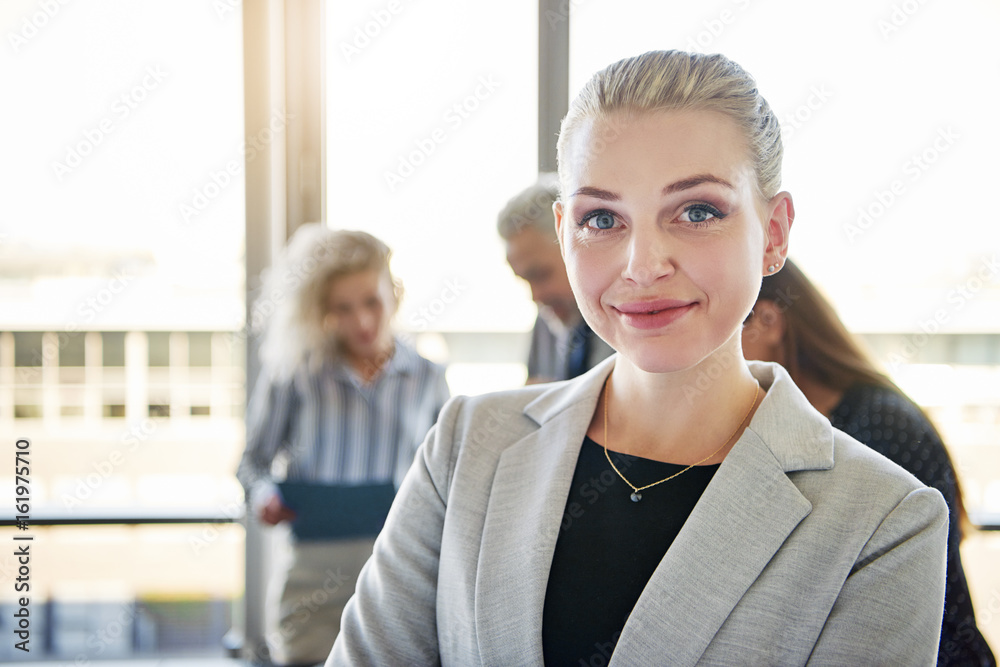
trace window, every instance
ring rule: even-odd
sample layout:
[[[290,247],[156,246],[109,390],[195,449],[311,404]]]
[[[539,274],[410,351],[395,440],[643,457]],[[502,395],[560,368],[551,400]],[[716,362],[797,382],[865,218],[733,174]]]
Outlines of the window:
[[[14,332],[15,349],[15,366],[23,368],[38,367],[42,366],[43,353],[42,348],[42,333],[34,332]],[[22,372],[21,377],[26,376]]]
[[[97,0],[81,3],[0,2],[5,34],[0,74],[12,99],[32,99],[31,104],[0,104],[0,179],[5,185],[0,210],[0,427],[52,454],[33,458],[31,516],[59,515],[238,517],[240,492],[232,470],[242,444],[242,422],[230,405],[242,401],[242,348],[226,350],[225,364],[212,365],[212,341],[240,329],[243,309],[242,28],[239,3],[165,0],[137,3]],[[231,627],[233,606],[243,593],[244,532],[239,525],[31,526],[33,562],[46,564],[31,597],[32,657],[65,662],[187,654],[223,656],[222,635]],[[11,637],[13,586],[0,591],[0,631]],[[10,640],[0,644],[0,663],[23,659]],[[0,471],[0,488],[12,488],[11,470]],[[209,376],[190,377],[186,371],[205,371]],[[0,558],[0,574],[10,564]]]
[[[188,365],[192,367],[210,367],[212,364],[212,334],[208,332],[192,332],[187,334],[189,354]]]
[[[507,268],[502,244],[496,232],[496,215],[510,198],[534,181],[537,170],[537,4],[529,0],[482,4],[451,0],[435,0],[421,5],[405,5],[382,27],[363,3],[327,3],[327,214],[331,227],[368,230],[393,248],[393,269],[407,289],[396,322],[413,337],[425,332],[458,332],[473,340],[477,334],[504,333],[505,362],[482,366],[476,357],[450,357],[449,378],[453,391],[470,393],[523,383],[526,339],[535,311],[526,290]],[[452,354],[464,346],[461,341],[450,346]]]
[[[85,338],[83,334],[76,333],[72,335],[64,333],[62,336],[57,336],[59,348],[59,363],[60,367],[81,367],[85,365]]]
[[[165,332],[151,332],[147,334],[148,348],[148,363],[150,367],[168,367],[170,364],[170,334]]]
[[[122,332],[102,332],[102,364],[106,367],[124,367],[125,363],[125,334]]]

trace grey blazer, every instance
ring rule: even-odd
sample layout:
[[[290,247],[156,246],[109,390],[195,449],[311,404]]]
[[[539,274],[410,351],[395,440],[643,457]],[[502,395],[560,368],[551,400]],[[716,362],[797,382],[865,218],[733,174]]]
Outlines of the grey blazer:
[[[948,510],[942,497],[896,465],[837,430],[812,407],[779,365],[751,362],[751,371],[768,391],[752,421],[723,463],[642,593],[614,649],[609,665],[931,665],[935,662],[943,608]],[[575,380],[449,401],[417,454],[343,616],[342,627],[327,665],[542,665],[541,621],[548,574],[578,455],[604,380],[617,358],[613,357]]]

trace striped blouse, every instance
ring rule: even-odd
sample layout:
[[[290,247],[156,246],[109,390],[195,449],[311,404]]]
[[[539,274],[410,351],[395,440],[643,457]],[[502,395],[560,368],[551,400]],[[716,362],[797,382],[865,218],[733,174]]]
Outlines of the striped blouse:
[[[419,356],[413,348],[397,338],[394,353],[372,384],[366,384],[345,363],[327,362],[314,373],[301,368],[287,381],[277,382],[262,374],[256,385],[247,409],[246,449],[236,474],[255,507],[277,491],[273,479],[334,484],[355,484],[393,481],[398,485],[411,463],[416,451],[449,395],[443,368]],[[276,458],[282,460],[286,473],[271,475]]]

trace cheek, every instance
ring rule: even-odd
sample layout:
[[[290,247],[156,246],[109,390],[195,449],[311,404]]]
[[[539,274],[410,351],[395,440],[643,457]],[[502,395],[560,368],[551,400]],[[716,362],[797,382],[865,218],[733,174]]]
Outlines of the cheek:
[[[584,302],[593,301],[599,301],[601,295],[613,282],[615,274],[613,263],[592,248],[569,248],[566,254],[566,269],[568,281],[578,301]]]
[[[708,296],[708,305],[718,313],[725,312],[726,316],[720,323],[724,322],[727,328],[737,322],[741,324],[752,308],[759,292],[761,276],[760,269],[760,257],[749,249],[745,243],[732,243],[718,246],[707,252],[690,257],[684,266],[687,276]]]

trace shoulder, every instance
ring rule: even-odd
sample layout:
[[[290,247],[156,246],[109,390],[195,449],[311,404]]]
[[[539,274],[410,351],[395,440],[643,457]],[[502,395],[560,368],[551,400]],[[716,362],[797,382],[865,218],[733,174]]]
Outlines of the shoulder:
[[[529,387],[474,396],[456,395],[446,401],[418,453],[436,487],[444,498],[448,495],[456,477],[472,480],[481,492],[489,488],[489,482],[501,457],[507,449],[537,429],[537,424],[525,415],[525,407],[542,391],[536,388],[545,385],[535,385]]]
[[[751,367],[768,392],[750,426],[805,497],[815,504],[844,503],[851,505],[858,501],[878,504],[889,509],[910,493],[925,487],[914,475],[850,435],[833,427],[828,419],[815,410],[783,369],[777,366],[756,364]]]
[[[925,485],[910,472],[893,461],[844,432],[834,429],[834,471],[838,478],[847,484],[854,479],[854,484],[863,485],[876,482],[894,495],[904,495]]]
[[[923,483],[936,488],[943,493],[950,504],[954,504],[955,493],[954,470],[945,445],[933,425],[914,402],[900,392],[889,388],[865,385],[850,388],[830,418],[834,426],[915,475]]]
[[[443,408],[425,449],[429,464],[449,472],[459,468],[479,474],[487,474],[505,451],[534,433],[547,429],[548,436],[537,446],[562,448],[568,442],[576,442],[577,432],[581,443],[586,425],[578,417],[593,410],[604,381],[614,362],[613,357],[578,378],[471,396],[457,396],[450,399]]]
[[[928,531],[946,536],[949,513],[945,499],[937,489],[928,487],[908,471],[842,432],[832,429],[833,436],[833,465],[827,469],[800,470],[789,474],[789,479],[811,506],[808,517],[804,520],[803,528],[813,541],[827,545],[831,549],[849,548],[862,550],[857,554],[861,562],[893,547],[911,536]],[[839,547],[830,546],[831,539],[838,543]]]
[[[444,377],[446,370],[444,365],[436,363],[420,355],[410,343],[398,337],[395,342],[395,361],[400,368],[413,374],[422,377],[435,379]]]
[[[450,399],[442,411],[439,421],[444,423],[463,445],[481,446],[487,443],[494,448],[504,448],[538,427],[537,423],[526,414],[527,407],[552,388],[550,384],[539,384],[525,387],[473,396],[457,396]]]
[[[946,501],[939,490],[929,486],[907,469],[841,431],[832,428],[834,464],[829,470],[799,473],[792,478],[800,491],[813,505],[814,515],[835,527],[835,533],[871,534],[880,529],[890,517],[897,517],[890,523],[900,530],[917,525],[947,525],[949,513]]]

